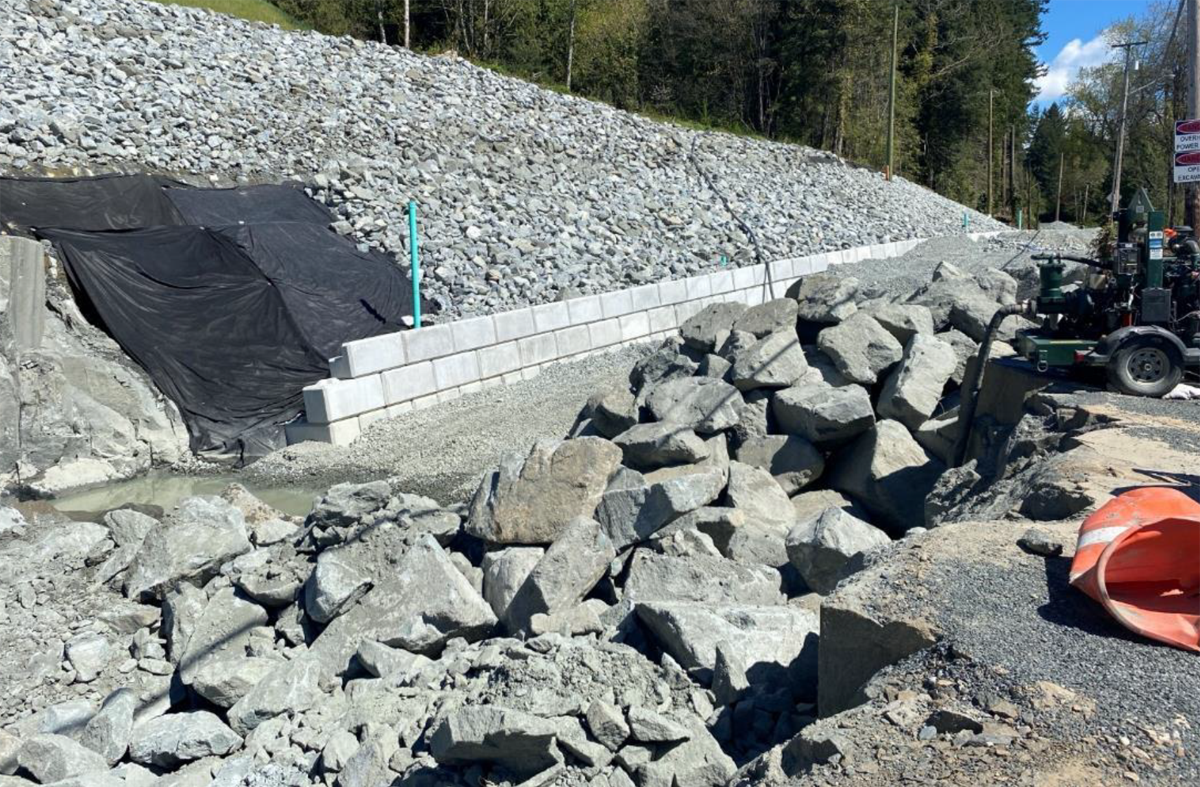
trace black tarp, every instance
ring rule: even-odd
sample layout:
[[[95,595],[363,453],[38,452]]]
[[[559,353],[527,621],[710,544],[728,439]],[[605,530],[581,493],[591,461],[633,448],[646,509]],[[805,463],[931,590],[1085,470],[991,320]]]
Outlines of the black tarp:
[[[0,226],[10,232],[30,234],[33,228],[50,227],[69,227],[73,229],[95,231],[134,229],[186,223],[164,192],[164,186],[177,184],[169,178],[150,175],[105,175],[92,177],[68,178],[0,178]]]
[[[164,189],[165,196],[174,206],[182,217],[184,224],[203,226],[222,226],[279,222],[309,222],[324,226],[331,223],[332,217],[326,209],[308,197],[302,190],[302,183],[285,183],[240,187],[228,189],[205,189],[173,187]]]
[[[330,230],[304,222],[218,228],[170,227],[102,233],[43,228],[37,233],[55,243],[72,283],[111,334],[179,407],[190,432],[192,450],[246,461],[283,445],[281,427],[302,410],[302,388],[328,376],[328,359],[338,351],[342,342],[396,330],[410,309],[405,278],[386,258],[362,253]]]

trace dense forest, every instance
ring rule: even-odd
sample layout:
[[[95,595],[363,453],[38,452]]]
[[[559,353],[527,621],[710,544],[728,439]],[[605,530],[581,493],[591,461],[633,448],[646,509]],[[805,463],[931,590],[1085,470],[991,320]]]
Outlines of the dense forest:
[[[1119,61],[1084,71],[1060,104],[1041,112],[1029,109],[1040,67],[1034,50],[1043,40],[1039,21],[1047,0],[717,0],[399,0],[275,0],[283,10],[325,32],[404,43],[404,8],[409,6],[410,46],[421,51],[453,51],[478,63],[558,89],[609,102],[615,106],[704,126],[817,146],[878,169],[885,164],[894,11],[897,7],[896,172],[979,210],[988,210],[989,152],[992,160],[992,211],[1003,219],[1054,219],[1062,169],[1062,220],[1093,223],[1104,215],[1112,182],[1112,155],[1120,109],[1123,63]],[[1131,36],[1151,42],[1136,52],[1122,192],[1126,195],[1145,184],[1156,202],[1180,201],[1168,185],[1171,124],[1185,105],[1181,32],[1172,36],[1177,0],[1166,0],[1109,32],[1117,40]]]

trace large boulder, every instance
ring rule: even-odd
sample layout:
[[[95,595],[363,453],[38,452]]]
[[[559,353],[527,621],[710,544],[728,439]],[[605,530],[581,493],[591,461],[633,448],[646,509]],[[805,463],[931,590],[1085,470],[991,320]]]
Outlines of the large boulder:
[[[731,506],[744,512],[747,518],[780,525],[789,526],[793,523],[794,512],[787,494],[768,470],[734,461],[730,465],[726,496]]]
[[[319,528],[345,528],[354,526],[386,507],[392,495],[391,485],[381,480],[362,484],[344,483],[333,486],[316,502],[306,521]]]
[[[784,603],[785,599],[780,590],[779,572],[764,566],[744,566],[723,558],[702,555],[674,556],[639,549],[631,562],[624,587],[624,599],[635,603],[658,601],[682,601],[711,604],[771,605]]]
[[[776,393],[772,402],[772,413],[780,429],[786,433],[800,436],[821,448],[831,448],[845,443],[867,430],[875,423],[875,415],[868,392],[857,384],[834,387],[822,384],[801,384]]]
[[[900,363],[887,378],[879,398],[878,412],[880,416],[900,421],[911,430],[915,430],[934,413],[942,397],[943,389],[957,367],[957,357],[952,346],[931,335],[917,334],[909,340]]]
[[[108,770],[109,765],[105,757],[64,735],[54,734],[37,734],[25,740],[17,753],[17,766],[42,784],[49,784],[71,778],[104,773]]]
[[[230,708],[279,667],[280,661],[276,658],[254,657],[232,653],[224,658],[206,662],[203,667],[195,671],[192,677],[191,687],[200,696],[221,708]]]
[[[877,320],[881,326],[894,336],[901,345],[906,345],[913,336],[919,334],[934,334],[933,314],[925,305],[905,303],[896,303],[880,300],[864,306],[862,310]]]
[[[581,517],[572,522],[534,567],[506,609],[504,620],[507,627],[512,633],[527,630],[533,616],[538,614],[553,615],[569,610],[580,603],[586,595],[606,573],[616,552],[597,521]]]
[[[432,535],[425,534],[401,557],[394,570],[376,578],[376,584],[358,603],[332,621],[311,646],[310,653],[320,661],[324,674],[340,674],[348,668],[350,660],[363,640],[369,639],[416,652],[437,653],[450,638],[461,637],[474,641],[492,632],[497,620],[491,608],[454,564]]]
[[[506,610],[527,577],[546,552],[541,547],[510,547],[505,549],[487,553],[482,559],[483,579],[483,595],[498,618],[503,618]]]
[[[519,779],[526,779],[562,761],[554,742],[559,726],[554,722],[519,711],[495,706],[467,706],[450,712],[432,732],[429,738],[430,753],[440,765],[459,766],[486,763],[503,766]]]
[[[886,533],[840,508],[830,507],[818,515],[799,520],[789,533],[787,539],[787,550],[790,562],[795,567],[810,589],[821,594],[829,594],[849,573],[852,560],[865,552],[890,545],[891,541]]]
[[[870,315],[864,312],[854,314],[837,325],[823,329],[816,340],[818,348],[832,359],[838,371],[850,381],[863,385],[873,385],[881,375],[901,359],[903,352],[903,346]]]
[[[243,735],[247,735],[264,722],[284,714],[297,715],[312,708],[322,696],[319,685],[323,669],[322,664],[315,658],[301,655],[288,662],[278,664],[247,693],[235,702],[227,713],[228,722],[234,730]]]
[[[739,390],[746,391],[758,388],[786,388],[802,377],[808,369],[807,361],[794,327],[788,327],[768,335],[737,354],[730,374],[732,382]]]
[[[646,476],[624,467],[613,477],[597,509],[596,518],[616,550],[648,538],[675,519],[715,500],[725,488],[727,481],[727,457],[722,456],[724,437],[710,438],[710,457],[700,463],[660,469]]]
[[[497,470],[485,475],[471,505],[466,529],[471,535],[492,543],[519,544],[547,544],[553,542],[571,521],[579,517],[592,517],[610,478],[622,460],[622,450],[610,441],[593,436],[561,441],[539,440],[525,458],[513,455],[506,457]]]
[[[192,497],[184,500],[166,519],[149,530],[128,572],[124,588],[127,596],[134,599],[155,598],[161,599],[166,590],[184,580],[203,581],[215,574],[223,563],[252,549],[242,512],[220,497]]]
[[[798,303],[790,298],[778,298],[752,307],[739,316],[733,325],[733,330],[752,334],[759,339],[783,329],[794,330],[798,319]]]
[[[699,367],[697,361],[681,353],[679,345],[668,340],[661,348],[636,363],[630,371],[629,380],[634,389],[640,392],[648,387],[670,379],[687,378],[693,376]],[[680,342],[676,336],[673,342]]]
[[[638,620],[647,628],[658,643],[685,669],[699,672],[701,679],[710,679],[716,664],[717,645],[726,643],[746,667],[750,683],[791,683],[802,696],[814,696],[816,688],[817,648],[820,628],[817,615],[813,611],[793,606],[723,606],[685,602],[649,602],[636,604]]]
[[[596,430],[602,435],[611,439],[638,423],[638,410],[635,398],[629,390],[623,387],[609,389],[595,394],[588,400],[586,412]]]
[[[736,302],[719,302],[707,306],[684,322],[680,328],[680,334],[688,347],[707,353],[716,350],[726,335],[732,330],[734,323],[747,309],[747,305]]]
[[[231,655],[241,655],[249,644],[252,630],[268,624],[268,615],[263,608],[244,598],[232,587],[225,587],[213,592],[206,602],[202,611],[191,624],[182,643],[182,651],[179,657],[179,669],[180,681],[185,685],[190,685],[196,672],[210,662],[222,660]],[[173,654],[177,649],[177,642],[172,641]]]
[[[318,623],[327,623],[352,604],[370,588],[370,579],[353,558],[354,552],[350,550],[330,549],[318,555],[317,563],[305,585],[304,602],[307,615]]]
[[[766,470],[772,475],[788,496],[796,494],[820,477],[824,470],[824,456],[807,439],[796,435],[766,435],[761,437],[753,437],[743,440],[735,451],[736,458],[739,462]]]
[[[668,422],[655,422],[635,425],[613,438],[613,442],[622,449],[625,465],[641,469],[651,469],[667,465],[698,462],[708,456],[708,446],[691,428]]]
[[[658,384],[651,390],[647,398],[647,405],[655,420],[674,423],[691,428],[701,435],[709,435],[734,426],[738,421],[741,396],[736,388],[720,380],[704,377],[671,379]]]
[[[139,705],[137,694],[129,688],[121,688],[109,695],[96,713],[89,718],[79,736],[80,743],[103,756],[110,766],[116,763],[126,754],[131,737],[135,713]]]
[[[243,739],[215,715],[206,711],[189,712],[168,714],[144,721],[134,727],[129,748],[130,759],[140,764],[172,769],[184,763],[212,756],[223,756],[240,747]]]
[[[823,273],[803,277],[799,280],[795,295],[798,305],[798,315],[800,319],[808,322],[831,325],[847,319],[857,311],[856,299],[859,283],[857,279],[851,276],[841,276],[831,273]]]
[[[913,527],[924,526],[924,500],[934,487],[945,468],[943,463],[929,456],[900,422],[885,419],[837,454],[827,475],[830,487],[853,497],[895,532],[902,533]]]

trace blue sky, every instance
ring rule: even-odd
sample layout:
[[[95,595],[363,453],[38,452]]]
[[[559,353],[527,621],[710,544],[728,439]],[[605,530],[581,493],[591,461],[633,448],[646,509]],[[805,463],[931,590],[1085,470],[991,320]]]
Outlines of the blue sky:
[[[1040,92],[1034,103],[1045,106],[1061,96],[1079,68],[1099,64],[1114,55],[1103,39],[1103,31],[1115,22],[1143,11],[1150,5],[1149,0],[1050,0],[1047,11],[1043,16],[1042,27],[1048,38],[1038,50],[1039,57],[1049,68],[1048,72],[1039,82]]]

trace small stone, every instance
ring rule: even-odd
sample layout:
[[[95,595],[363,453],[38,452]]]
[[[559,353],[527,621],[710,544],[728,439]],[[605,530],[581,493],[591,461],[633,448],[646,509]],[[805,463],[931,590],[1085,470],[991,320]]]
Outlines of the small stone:
[[[1036,528],[1029,528],[1018,540],[1018,546],[1029,553],[1047,557],[1057,557],[1063,553],[1064,545],[1041,530]]]

